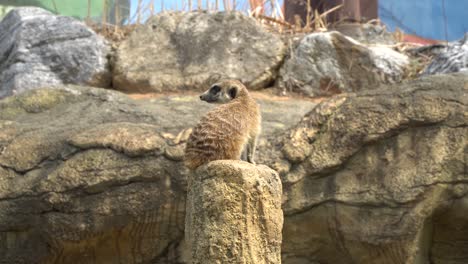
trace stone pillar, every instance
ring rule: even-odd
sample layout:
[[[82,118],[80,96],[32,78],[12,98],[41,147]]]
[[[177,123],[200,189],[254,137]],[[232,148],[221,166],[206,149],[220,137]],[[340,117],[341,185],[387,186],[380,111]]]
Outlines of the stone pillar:
[[[194,264],[227,263],[244,263],[248,264],[281,263],[281,250],[283,215],[281,207],[282,186],[278,173],[264,165],[254,165],[243,161],[221,160],[212,162],[199,168],[189,178],[185,232],[190,262]]]

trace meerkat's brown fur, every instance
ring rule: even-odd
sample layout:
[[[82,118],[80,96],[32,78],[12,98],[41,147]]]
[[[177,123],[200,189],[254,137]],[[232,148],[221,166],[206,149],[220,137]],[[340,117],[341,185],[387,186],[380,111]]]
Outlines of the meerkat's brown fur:
[[[237,160],[241,158],[243,149],[246,154],[246,158],[248,162],[254,163],[254,157],[257,138],[260,132],[261,116],[258,104],[249,94],[248,90],[241,82],[234,80],[225,80],[213,85],[212,87],[200,96],[200,99],[212,103],[220,103],[221,105],[208,112],[199,122],[194,128],[187,142],[185,153],[185,164],[188,168],[193,170],[202,165],[214,160]]]

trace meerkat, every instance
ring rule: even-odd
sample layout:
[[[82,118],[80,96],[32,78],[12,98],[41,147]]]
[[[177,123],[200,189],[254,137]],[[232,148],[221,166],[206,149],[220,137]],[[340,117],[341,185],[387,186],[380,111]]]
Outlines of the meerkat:
[[[244,151],[246,161],[255,164],[254,158],[257,140],[260,130],[261,116],[259,106],[256,102],[250,95],[247,89],[240,81],[234,80],[225,80],[211,86],[207,91],[200,95],[200,99],[209,103],[222,104],[207,113],[193,129],[191,134],[188,139],[185,151],[185,164],[189,169],[193,170],[202,165],[214,160],[239,160]]]

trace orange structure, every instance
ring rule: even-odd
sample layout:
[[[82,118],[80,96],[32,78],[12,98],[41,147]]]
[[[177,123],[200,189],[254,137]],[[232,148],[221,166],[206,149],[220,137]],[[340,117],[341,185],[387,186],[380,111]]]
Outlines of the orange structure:
[[[263,15],[264,13],[264,5],[263,0],[249,0],[249,2],[251,9],[252,12],[257,12],[254,14],[259,15]]]

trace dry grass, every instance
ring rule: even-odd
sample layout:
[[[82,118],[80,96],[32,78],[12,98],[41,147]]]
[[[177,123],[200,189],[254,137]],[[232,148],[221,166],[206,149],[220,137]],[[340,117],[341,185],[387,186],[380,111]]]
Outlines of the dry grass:
[[[404,79],[414,79],[420,77],[422,73],[425,69],[431,62],[434,56],[434,54],[422,52],[418,52],[420,46],[417,46],[409,44],[405,44],[400,51],[408,55],[410,59],[410,63],[406,69]]]
[[[276,0],[249,0],[240,4],[238,0],[184,0],[172,1],[170,6],[165,6],[163,0],[138,0],[136,10],[128,17],[130,22],[125,25],[113,25],[107,22],[111,20],[120,21],[119,7],[114,5],[115,11],[113,12],[115,16],[112,20],[104,14],[100,23],[93,23],[88,17],[87,21],[95,30],[111,41],[120,41],[125,38],[135,25],[142,24],[150,17],[156,15],[156,10],[169,11],[218,11],[222,9],[229,11],[236,10],[256,19],[268,29],[275,32],[289,34],[305,33],[325,31],[328,29],[329,25],[326,20],[327,15],[340,9],[343,5],[339,5],[321,14],[316,11],[309,8],[306,21],[302,21],[297,15],[294,25],[285,20],[282,7],[280,1]],[[106,15],[109,10],[108,0],[102,0]],[[88,0],[88,7],[90,6],[90,0]],[[88,8],[88,14],[91,12]]]
[[[343,5],[342,4],[334,7],[325,12],[321,13],[308,7],[306,21],[303,21],[297,14],[295,17],[294,25],[285,20],[281,9],[274,9],[272,15],[265,15],[259,11],[258,13],[258,8],[251,7],[248,12],[249,16],[256,18],[258,21],[271,30],[281,33],[292,34],[304,33],[319,32],[327,31],[330,26],[326,19],[327,15],[328,15],[340,9]],[[311,0],[306,0],[309,2]]]
[[[137,25],[135,24],[119,26],[114,25],[110,24],[101,24],[90,22],[88,21],[87,23],[89,27],[90,27],[97,33],[105,38],[112,43],[112,44],[117,45],[122,41],[127,38],[128,35],[133,32]]]
[[[136,11],[130,15],[129,21],[133,22],[125,25],[113,25],[106,22],[107,17],[103,16],[101,23],[94,23],[87,19],[88,24],[98,33],[102,35],[116,46],[130,34],[138,25],[143,23],[150,17],[156,15],[156,10],[169,11],[219,11],[223,8],[229,11],[236,10],[256,19],[270,31],[287,35],[300,35],[315,32],[323,32],[341,22],[336,22],[332,24],[327,21],[327,16],[332,13],[337,11],[344,5],[338,5],[333,8],[321,13],[308,7],[306,21],[304,21],[297,15],[293,24],[286,21],[283,14],[283,10],[278,0],[252,0],[244,1],[244,5],[240,5],[238,0],[185,0],[173,1],[171,6],[164,6],[163,0],[138,0]],[[406,71],[405,77],[410,79],[418,77],[431,60],[431,56],[426,54],[407,52],[417,47],[413,45],[403,42],[403,33],[397,30],[394,34],[397,44],[388,46],[398,51],[409,55],[411,61]],[[367,21],[367,23],[381,24],[379,20]],[[114,6],[115,10],[114,15],[119,16],[118,8]],[[108,0],[102,0],[105,7]],[[116,16],[115,20],[120,20]],[[309,2],[311,0],[302,0]],[[160,5],[158,9],[156,5]]]
[[[431,58],[426,56],[414,56],[410,57],[410,63],[406,69],[404,77],[404,79],[414,79],[420,77],[422,72],[423,72],[427,65],[431,62]]]

